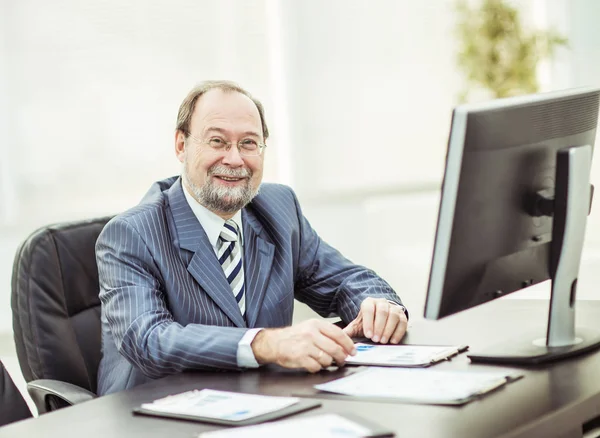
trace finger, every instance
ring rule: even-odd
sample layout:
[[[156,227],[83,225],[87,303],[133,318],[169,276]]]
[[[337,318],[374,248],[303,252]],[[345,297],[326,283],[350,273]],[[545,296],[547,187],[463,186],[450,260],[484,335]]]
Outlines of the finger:
[[[322,365],[315,359],[311,357],[307,356],[303,362],[302,363],[302,367],[311,373],[316,373],[322,370]]]
[[[396,328],[400,322],[400,314],[397,312],[402,312],[401,308],[396,309],[397,306],[391,305],[386,323],[383,332],[380,342],[384,344],[388,342],[391,338],[394,333]]]
[[[358,315],[360,316],[358,317],[352,321],[352,322],[342,329],[342,331],[352,338],[357,337],[361,337],[361,338],[365,336],[362,330],[362,315]]]
[[[361,305],[361,310],[363,321],[363,333],[365,337],[371,339],[373,335],[374,325],[374,320],[376,308],[376,301],[370,298],[366,298]]]
[[[314,359],[320,364],[322,368],[330,367],[333,361],[333,360],[332,356],[322,350],[318,349],[315,349],[315,352],[310,356]]]
[[[397,326],[392,336],[390,342],[393,344],[398,344],[401,340],[405,334],[407,330],[408,322],[405,315],[400,315],[400,321]]]
[[[348,354],[341,346],[329,338],[323,335],[319,337],[315,340],[315,345],[321,350],[332,358],[332,361],[335,360],[337,366],[343,366],[345,362],[346,358]],[[327,365],[328,367],[331,363]]]
[[[360,337],[362,333],[362,332],[358,330],[362,330],[362,323],[359,328],[359,325],[356,319],[355,319],[345,327],[342,329],[344,333],[348,335],[350,337]]]
[[[390,303],[383,299],[384,300],[376,300],[376,308],[374,324],[373,335],[371,339],[375,342],[379,342],[383,334],[384,329],[388,318],[389,312]]]
[[[330,323],[324,321],[319,327],[320,332],[341,347],[347,354],[354,355],[356,352],[353,341],[343,330],[336,326]]]

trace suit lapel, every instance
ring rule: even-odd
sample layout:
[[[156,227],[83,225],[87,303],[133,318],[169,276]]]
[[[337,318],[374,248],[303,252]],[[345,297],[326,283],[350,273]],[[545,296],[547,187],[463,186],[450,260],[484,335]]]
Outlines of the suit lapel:
[[[243,213],[244,243],[244,269],[246,288],[246,319],[248,322],[248,327],[254,327],[265,295],[273,261],[274,253],[274,245],[266,240],[261,236],[263,229],[257,218],[244,208]]]
[[[246,324],[221,267],[205,232],[186,200],[181,183],[181,178],[169,190],[168,197],[177,233],[180,248],[194,253],[192,258],[187,268],[188,271],[202,288],[231,320],[237,327],[246,327]]]

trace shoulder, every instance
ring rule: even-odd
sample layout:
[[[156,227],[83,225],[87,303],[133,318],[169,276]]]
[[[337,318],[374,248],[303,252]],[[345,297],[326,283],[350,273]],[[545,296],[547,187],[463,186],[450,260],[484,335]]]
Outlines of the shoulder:
[[[285,203],[294,204],[298,201],[292,188],[283,184],[267,183],[263,183],[260,188],[259,194],[253,199],[252,203],[260,205],[264,204],[269,205],[275,203]]]
[[[154,183],[150,191],[146,194],[141,202],[137,205],[117,215],[110,220],[104,228],[101,237],[118,229],[127,229],[131,232],[135,231],[140,234],[145,234],[153,229],[161,228],[166,225],[165,212],[168,207],[167,191],[155,190],[155,186],[159,183]]]
[[[261,185],[260,193],[245,208],[247,219],[254,220],[259,223],[266,229],[279,232],[286,235],[297,230],[300,226],[301,211],[294,192],[290,187],[279,184],[266,183]]]

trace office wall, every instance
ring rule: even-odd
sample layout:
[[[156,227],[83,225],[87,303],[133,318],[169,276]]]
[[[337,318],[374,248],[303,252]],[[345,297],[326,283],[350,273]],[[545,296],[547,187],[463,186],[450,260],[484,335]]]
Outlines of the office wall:
[[[153,180],[178,172],[179,166],[172,153],[173,125],[178,105],[189,88],[200,79],[223,77],[237,80],[263,99],[274,131],[267,154],[266,179],[291,183],[308,205],[315,195],[329,194],[334,197],[359,190],[378,190],[398,184],[426,182],[435,188],[440,174],[448,116],[457,77],[451,66],[451,47],[447,44],[448,14],[437,14],[448,5],[440,1],[421,6],[408,2],[382,1],[375,7],[361,1],[175,1],[83,2],[63,0],[57,2],[2,0],[3,20],[2,35],[7,42],[2,51],[3,119],[7,129],[3,132],[0,225],[2,240],[0,330],[9,328],[8,298],[10,267],[16,246],[29,232],[46,223],[115,213],[135,204]],[[362,228],[349,227],[344,235],[331,233],[342,211],[321,208],[320,197],[309,215],[314,217],[324,235],[351,255],[369,265]],[[418,139],[402,126],[406,122],[422,131]],[[352,205],[348,217],[360,217],[364,214]]]
[[[290,183],[297,191],[307,215],[320,234],[355,261],[371,266],[395,287],[417,316],[421,313],[427,280],[451,109],[462,84],[454,63],[452,1],[363,0],[174,0],[86,1],[0,0],[0,332],[10,330],[9,294],[12,257],[19,242],[35,228],[45,223],[116,213],[136,203],[152,181],[180,171],[172,150],[173,128],[178,105],[190,87],[204,78],[236,79],[264,101],[273,134],[267,153],[266,180]],[[559,25],[572,42],[542,73],[545,89],[596,83],[600,77],[600,37],[594,20],[599,8],[594,0],[555,1],[521,0],[516,3],[528,21]],[[594,283],[600,245],[600,217],[595,211],[591,218],[579,294],[597,298]],[[596,159],[594,177],[600,176]],[[393,233],[381,232],[391,226]]]
[[[1,32],[3,43],[0,55],[0,196],[0,331],[10,328],[9,299],[10,269],[14,252],[19,242],[29,233],[43,224],[116,213],[136,204],[152,182],[180,171],[173,150],[174,127],[178,106],[189,89],[200,80],[218,78],[237,80],[263,99],[268,111],[276,111],[270,94],[271,65],[268,61],[270,27],[264,1],[123,1],[114,0],[83,2],[75,0],[44,1],[38,0],[1,0]],[[275,134],[265,172],[267,180],[276,178],[277,150]]]
[[[451,110],[460,91],[461,81],[454,64],[455,42],[453,38],[452,2],[419,2],[399,1],[369,2],[323,1],[310,0],[301,2],[286,2],[283,16],[285,20],[290,110],[290,130],[294,143],[292,155],[294,182],[306,214],[322,236],[353,260],[373,268],[393,286],[410,309],[421,309],[423,301],[435,222],[436,202],[442,174]]]

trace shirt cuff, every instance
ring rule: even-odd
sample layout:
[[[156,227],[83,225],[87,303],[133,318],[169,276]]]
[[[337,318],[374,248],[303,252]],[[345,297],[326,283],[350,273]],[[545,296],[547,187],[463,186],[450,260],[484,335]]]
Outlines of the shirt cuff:
[[[252,349],[251,344],[255,337],[262,328],[254,328],[247,331],[239,342],[237,352],[237,363],[238,367],[243,368],[258,368],[259,366],[258,362],[257,362]]]

